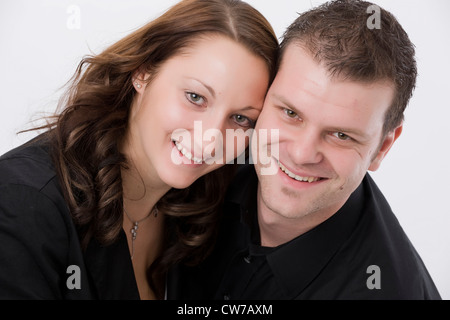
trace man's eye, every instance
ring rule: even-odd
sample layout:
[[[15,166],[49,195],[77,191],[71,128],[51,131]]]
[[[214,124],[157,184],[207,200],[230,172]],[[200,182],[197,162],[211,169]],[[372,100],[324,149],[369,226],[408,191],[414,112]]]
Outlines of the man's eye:
[[[187,99],[192,103],[196,105],[201,106],[205,104],[206,100],[204,97],[196,93],[192,92],[187,92],[186,95]]]
[[[347,140],[352,140],[350,139],[352,138],[347,135],[341,132],[337,132],[332,134],[340,140],[346,141]]]
[[[283,109],[286,115],[291,118],[295,118],[298,117],[297,113],[289,109]]]

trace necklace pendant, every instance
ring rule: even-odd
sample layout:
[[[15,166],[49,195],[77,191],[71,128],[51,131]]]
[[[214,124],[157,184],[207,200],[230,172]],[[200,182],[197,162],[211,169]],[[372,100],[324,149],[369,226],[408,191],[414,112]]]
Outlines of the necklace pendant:
[[[136,239],[137,235],[138,224],[139,223],[135,222],[133,227],[132,227],[130,231],[132,236],[132,240],[134,241]]]
[[[152,215],[153,212],[153,216],[156,217],[158,216],[158,210],[156,206],[155,206],[153,210],[145,217],[142,219],[137,221],[133,221],[125,209],[126,208],[123,208],[124,212],[133,226],[130,230],[131,236],[131,259],[133,259],[134,253],[134,241],[136,240],[137,236],[137,234],[138,224],[146,219]]]

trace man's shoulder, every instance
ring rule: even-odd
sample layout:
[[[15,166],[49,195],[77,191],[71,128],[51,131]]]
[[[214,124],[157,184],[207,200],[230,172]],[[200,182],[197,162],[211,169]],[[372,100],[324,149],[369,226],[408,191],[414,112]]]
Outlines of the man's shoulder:
[[[364,193],[364,205],[362,215],[356,231],[360,232],[361,239],[371,243],[378,248],[391,251],[396,251],[397,254],[408,254],[410,257],[411,251],[410,250],[413,246],[388,202],[374,180],[367,174],[363,181]],[[363,233],[372,237],[363,236]]]
[[[378,297],[382,299],[423,299],[427,298],[438,299],[439,295],[430,275],[424,263],[383,195],[373,179],[368,174],[363,181],[364,191],[364,208],[360,219],[352,235],[342,249],[341,254],[347,255],[347,270],[352,270],[355,274],[359,273],[366,281],[363,285],[369,289],[367,293],[369,297]],[[380,282],[376,283],[378,278]]]

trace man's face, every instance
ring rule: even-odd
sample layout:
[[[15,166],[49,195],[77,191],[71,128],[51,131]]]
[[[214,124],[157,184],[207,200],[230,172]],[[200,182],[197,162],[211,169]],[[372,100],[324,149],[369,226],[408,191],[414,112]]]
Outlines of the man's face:
[[[319,220],[323,220],[335,213],[344,203],[361,182],[367,170],[376,170],[385,155],[401,131],[401,127],[383,138],[382,131],[385,113],[393,100],[394,90],[389,82],[362,83],[331,77],[324,66],[318,64],[306,50],[292,43],[286,50],[281,67],[268,93],[263,110],[257,122],[256,133],[261,129],[279,129],[279,141],[270,141],[267,147],[269,152],[278,144],[278,157],[272,156],[270,165],[278,167],[275,175],[263,175],[260,170],[264,165],[256,162],[256,169],[260,183],[258,191],[259,205],[268,210],[262,210],[274,218],[311,218],[313,213]],[[270,220],[266,215],[263,219]]]

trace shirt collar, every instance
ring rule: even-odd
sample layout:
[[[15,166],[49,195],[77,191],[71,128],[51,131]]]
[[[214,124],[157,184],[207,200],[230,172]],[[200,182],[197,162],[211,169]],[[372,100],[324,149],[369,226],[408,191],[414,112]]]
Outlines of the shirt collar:
[[[362,206],[363,192],[361,184],[350,197],[343,207],[331,217],[316,227],[304,234],[279,247],[267,256],[267,260],[276,276],[285,287],[289,296],[295,297],[317,276],[348,238],[349,238],[357,223],[362,211]]]
[[[355,227],[361,214],[363,207],[364,190],[362,184],[355,190],[341,209],[331,217],[311,230],[288,242],[276,248],[265,248],[259,246],[259,229],[256,217],[257,190],[258,182],[256,172],[246,169],[247,179],[237,178],[241,188],[231,188],[242,192],[230,194],[230,201],[241,204],[241,222],[252,227],[252,234],[249,244],[250,250],[256,254],[266,253],[267,260],[275,276],[286,291],[285,294],[289,297],[295,297],[315,278],[351,234]]]

